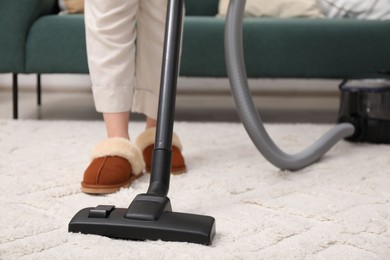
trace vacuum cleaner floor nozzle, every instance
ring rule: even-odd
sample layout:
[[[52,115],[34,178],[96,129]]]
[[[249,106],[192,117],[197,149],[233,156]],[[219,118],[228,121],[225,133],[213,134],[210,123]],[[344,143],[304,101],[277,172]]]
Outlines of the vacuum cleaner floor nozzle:
[[[112,238],[135,240],[157,240],[170,241],[187,242],[208,245],[210,244],[215,234],[215,220],[213,217],[191,214],[167,211],[163,212],[157,220],[141,220],[125,218],[129,209],[123,208],[116,208],[113,206],[101,206],[94,208],[86,208],[79,211],[73,218],[69,224],[69,232],[100,235]]]

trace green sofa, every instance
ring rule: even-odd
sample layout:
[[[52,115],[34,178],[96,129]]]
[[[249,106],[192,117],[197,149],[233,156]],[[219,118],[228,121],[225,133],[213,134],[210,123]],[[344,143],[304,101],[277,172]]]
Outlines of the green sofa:
[[[246,18],[244,25],[244,45],[248,76],[252,78],[335,78],[377,77],[380,70],[390,70],[390,21],[367,21],[347,19],[332,20],[326,19],[304,19]],[[38,97],[41,95],[40,74],[53,73],[70,73],[87,74],[88,70],[86,53],[84,24],[82,15],[58,15],[57,0],[0,0],[0,73],[13,73],[13,83],[14,118],[17,118],[17,97],[18,92],[17,75],[21,73],[33,73],[38,75]],[[224,38],[224,19],[216,16],[218,9],[218,0],[185,0],[186,7],[180,75],[187,77],[226,77],[223,42]]]

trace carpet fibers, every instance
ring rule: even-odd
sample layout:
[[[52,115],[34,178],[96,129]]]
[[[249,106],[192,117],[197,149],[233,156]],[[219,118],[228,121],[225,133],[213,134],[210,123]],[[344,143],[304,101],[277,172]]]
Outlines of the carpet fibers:
[[[94,144],[105,138],[105,130],[102,122],[0,120],[0,259],[390,259],[390,145],[356,144],[341,141],[315,164],[297,172],[281,171],[270,164],[259,154],[249,139],[242,125],[229,123],[175,123],[175,130],[181,138],[189,172],[171,178],[170,197],[174,211],[210,215],[216,218],[217,234],[211,246],[184,243],[153,241],[134,241],[116,240],[98,236],[67,233],[67,225],[74,214],[82,208],[105,204],[127,207],[135,196],[147,190],[149,175],[145,175],[133,183],[131,187],[107,196],[94,196],[83,194],[80,190],[80,182]],[[307,146],[329,129],[331,125],[283,125],[273,124],[266,126],[270,134],[282,149],[290,153],[298,152]],[[143,130],[144,124],[136,122],[131,124],[131,136],[133,140]]]

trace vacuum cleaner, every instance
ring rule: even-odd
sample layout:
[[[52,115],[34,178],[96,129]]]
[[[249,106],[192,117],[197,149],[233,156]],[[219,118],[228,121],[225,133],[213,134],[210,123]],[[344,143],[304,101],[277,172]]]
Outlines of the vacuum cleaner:
[[[183,0],[168,0],[168,6],[164,49],[163,66],[162,70],[155,147],[153,153],[152,169],[148,193],[137,195],[128,208],[117,208],[111,205],[100,205],[96,207],[82,209],[74,217],[69,224],[69,231],[78,233],[93,234],[122,239],[145,240],[157,240],[189,242],[210,245],[215,234],[215,219],[209,216],[172,212],[171,203],[167,196],[169,188],[174,111],[178,70],[183,8]],[[373,82],[344,82],[340,88],[343,94],[340,108],[339,123],[313,144],[302,152],[291,155],[284,152],[272,141],[264,126],[253,102],[248,85],[243,52],[242,33],[245,4],[246,0],[230,0],[225,26],[225,56],[228,75],[232,92],[240,118],[249,136],[262,155],[277,168],[295,171],[307,166],[316,161],[334,145],[343,138],[353,141],[368,141],[389,143],[390,123],[390,85],[386,80],[372,87],[366,87]]]

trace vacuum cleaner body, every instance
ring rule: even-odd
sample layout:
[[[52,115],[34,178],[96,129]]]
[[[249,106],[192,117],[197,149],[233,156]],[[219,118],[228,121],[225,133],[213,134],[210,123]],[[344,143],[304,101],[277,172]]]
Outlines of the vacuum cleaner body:
[[[341,83],[340,88],[341,94],[339,114],[339,122],[348,122],[353,124],[356,128],[354,135],[351,136],[345,139],[353,142],[389,143],[390,143],[390,80],[384,79],[364,79],[362,80],[348,80]]]

